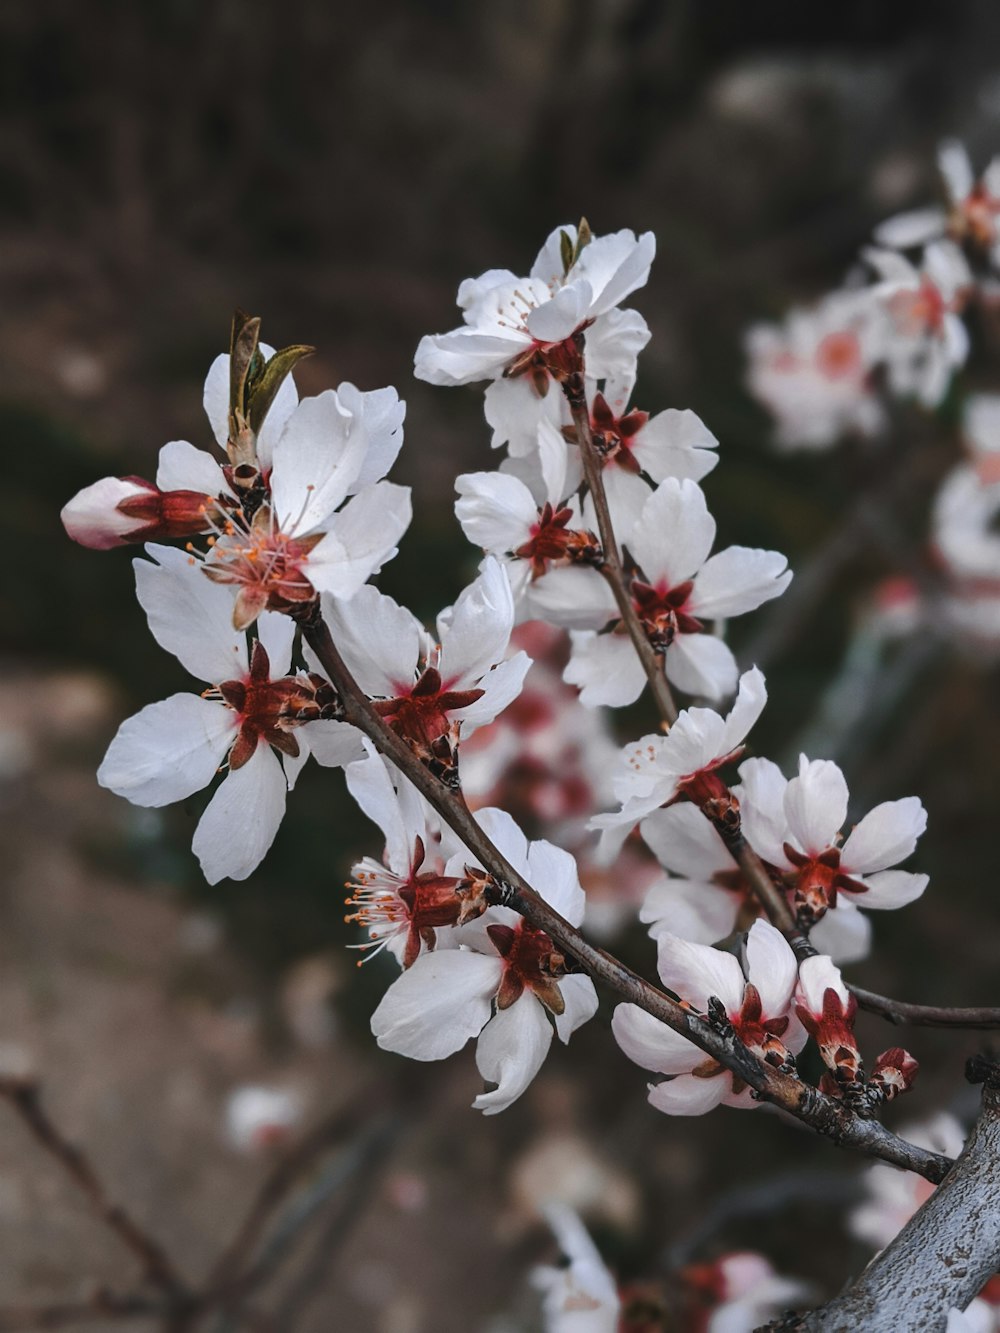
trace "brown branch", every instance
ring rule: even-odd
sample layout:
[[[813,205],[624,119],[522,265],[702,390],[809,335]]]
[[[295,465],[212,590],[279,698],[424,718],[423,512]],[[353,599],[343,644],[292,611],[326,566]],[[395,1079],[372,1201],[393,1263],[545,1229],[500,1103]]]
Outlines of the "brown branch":
[[[311,618],[302,618],[303,635],[340,695],[344,719],[359,728],[405,775],[487,869],[497,884],[497,901],[516,910],[535,926],[545,931],[566,954],[577,961],[587,973],[684,1036],[746,1082],[762,1100],[769,1101],[841,1145],[915,1171],[936,1183],[951,1166],[948,1159],[907,1144],[874,1120],[862,1119],[842,1104],[757,1059],[737,1039],[734,1032],[688,1010],[605,951],[593,945],[543,900],[501,854],[471,815],[463,799],[428,771],[406,744],[375,712],[341,657],[316,605]]]
[[[121,1205],[112,1202],[103,1184],[80,1149],[68,1142],[56,1128],[42,1107],[37,1083],[30,1078],[1,1077],[0,1094],[8,1099],[34,1136],[58,1163],[88,1200],[96,1215],[133,1253],[141,1263],[145,1277],[165,1294],[172,1308],[183,1309],[191,1301],[191,1293],[158,1243],[143,1230]]]
[[[30,1330],[49,1330],[111,1319],[133,1319],[138,1317],[169,1316],[170,1312],[165,1302],[136,1293],[119,1294],[102,1288],[98,1290],[90,1301],[58,1303],[46,1305],[0,1306],[0,1333],[26,1333]]]
[[[857,998],[859,1006],[867,1011],[878,1015],[897,1026],[905,1025],[973,1030],[1000,1030],[1000,1008],[982,1007],[945,1007],[911,1003],[896,1000],[848,983],[848,988]]]
[[[965,1148],[945,1180],[848,1290],[821,1309],[805,1316],[799,1327],[812,1333],[850,1333],[859,1328],[872,1333],[919,1333],[931,1329],[943,1329],[950,1309],[965,1309],[1000,1265],[1000,1116],[1000,1083],[996,1066],[987,1072],[981,1113]],[[973,1068],[971,1077],[983,1077]]]
[[[584,375],[581,371],[572,373],[563,383],[563,391],[572,416],[580,451],[585,480],[595,509],[604,558],[601,571],[612,591],[623,622],[645,673],[665,730],[676,720],[678,710],[665,675],[663,655],[655,652],[638,617],[629,592],[604,487],[601,465],[594,442],[586,396]]]

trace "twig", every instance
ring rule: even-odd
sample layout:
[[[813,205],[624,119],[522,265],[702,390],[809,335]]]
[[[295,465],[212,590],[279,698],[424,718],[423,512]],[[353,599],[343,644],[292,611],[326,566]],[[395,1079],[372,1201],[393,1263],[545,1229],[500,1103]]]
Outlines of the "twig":
[[[1,1077],[0,1094],[8,1099],[35,1137],[59,1164],[88,1200],[97,1216],[113,1231],[141,1262],[145,1277],[165,1294],[172,1308],[180,1310],[190,1304],[191,1293],[158,1243],[141,1228],[121,1205],[112,1202],[105,1188],[81,1150],[64,1138],[42,1108],[38,1085],[34,1080],[26,1078]]]
[[[943,1007],[904,1002],[889,998],[850,983],[848,987],[858,1000],[859,1007],[882,1017],[894,1025],[905,1025],[973,1030],[991,1030],[1000,1029],[1000,1008],[982,1007]]]
[[[517,911],[549,937],[590,974],[697,1045],[746,1082],[762,1098],[778,1106],[838,1143],[915,1171],[935,1182],[943,1178],[950,1160],[907,1144],[874,1120],[862,1119],[842,1104],[757,1059],[731,1034],[724,1034],[625,966],[621,961],[592,944],[545,902],[500,853],[471,815],[463,799],[432,774],[393,730],[379,717],[343,661],[316,604],[309,618],[301,619],[304,636],[340,695],[344,719],[359,728],[406,776],[488,870],[496,883],[496,901]]]
[[[604,487],[601,465],[594,442],[586,396],[584,375],[581,370],[570,375],[563,383],[563,390],[574,424],[586,481],[596,514],[604,558],[602,572],[613,593],[622,619],[647,678],[665,730],[676,720],[678,710],[665,675],[663,656],[655,652],[639,619],[629,592]]]
[[[169,1315],[169,1311],[162,1299],[157,1299],[137,1293],[118,1294],[102,1288],[98,1290],[90,1301],[58,1303],[35,1306],[12,1306],[0,1307],[0,1333],[26,1333],[30,1330],[51,1330],[108,1319]]]
[[[915,1333],[944,1328],[950,1309],[965,1309],[1000,1265],[1000,1212],[996,1202],[1000,1192],[1000,1073],[994,1066],[987,1072],[981,1113],[963,1152],[943,1183],[848,1290],[821,1309],[805,1316],[799,1327],[812,1333],[846,1333],[863,1328],[869,1333]]]

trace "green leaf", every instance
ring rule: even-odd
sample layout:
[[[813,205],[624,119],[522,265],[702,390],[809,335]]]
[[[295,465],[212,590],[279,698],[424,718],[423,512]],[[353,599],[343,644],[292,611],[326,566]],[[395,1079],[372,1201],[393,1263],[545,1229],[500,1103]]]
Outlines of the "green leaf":
[[[268,412],[281,385],[297,363],[315,351],[313,347],[305,345],[293,345],[277,351],[248,385],[247,419],[255,434],[259,433]]]
[[[586,218],[582,216],[577,231],[577,238],[573,256],[573,263],[575,264],[579,258],[583,250],[589,245],[593,238],[593,235],[589,224]]]
[[[574,245],[569,235],[565,230],[560,230],[560,254],[564,272],[564,276],[568,275],[574,261]]]
[[[258,346],[261,318],[248,316],[245,312],[238,310],[233,315],[231,334],[230,357],[230,438],[234,440],[245,419],[247,382],[259,357]]]

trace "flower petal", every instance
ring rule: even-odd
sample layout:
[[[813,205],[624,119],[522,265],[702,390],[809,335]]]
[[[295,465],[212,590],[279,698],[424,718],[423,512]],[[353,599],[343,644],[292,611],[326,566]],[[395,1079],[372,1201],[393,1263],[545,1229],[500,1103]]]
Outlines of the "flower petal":
[[[785,811],[791,833],[806,853],[816,855],[831,847],[846,818],[849,794],[845,778],[839,767],[831,761],[821,760],[811,761],[800,755],[799,775],[788,783],[785,796]]]
[[[926,831],[927,814],[918,797],[908,797],[899,800],[882,803],[869,812],[854,828],[844,845],[841,858],[841,865],[847,873],[865,875],[894,866],[912,854],[921,835]]]
[[[475,684],[494,665],[502,661],[506,652],[514,622],[514,607],[510,584],[502,564],[489,555],[484,561],[477,579],[463,590],[453,608],[438,619],[438,630],[442,647],[440,668],[444,689],[462,689]]]
[[[393,982],[372,1016],[371,1030],[381,1048],[423,1061],[443,1059],[462,1048],[470,1038],[478,1035],[490,1019],[492,1002],[500,983],[503,965],[498,957],[460,949],[437,951],[423,954]]]
[[[581,688],[580,702],[589,708],[598,706],[623,707],[639,698],[645,684],[644,672],[628,636],[614,633],[600,635],[587,631],[573,631],[571,656],[563,677],[566,682]]]
[[[217,457],[184,441],[173,441],[162,446],[159,454],[156,484],[161,491],[182,490],[202,492],[208,496],[232,493],[223,473]]]
[[[788,570],[786,557],[778,552],[740,547],[731,547],[711,557],[698,572],[690,601],[691,613],[704,618],[723,618],[743,614],[780,595],[791,581],[792,573]]]
[[[704,1078],[686,1074],[651,1087],[648,1096],[650,1104],[666,1114],[691,1116],[704,1114],[718,1106],[731,1086],[729,1077],[724,1073],[712,1077]]]
[[[668,478],[660,484],[647,501],[640,517],[625,543],[649,582],[665,581],[670,588],[691,578],[705,563],[715,538],[716,524],[709,511],[701,488],[693,481]]]
[[[209,784],[232,743],[238,723],[237,714],[223,704],[181,692],[144,708],[121,725],[98,771],[98,783],[140,806],[159,807],[184,799]]]
[[[328,533],[310,553],[305,571],[316,589],[343,598],[350,598],[397,553],[397,543],[406,531],[412,518],[411,489],[381,480],[373,486],[359,490],[331,520]]]
[[[598,1007],[598,996],[592,980],[587,976],[580,974],[572,974],[561,979],[559,983],[559,988],[565,1004],[564,1012],[560,1015],[555,1016],[555,1028],[560,1039],[565,1044],[576,1030],[596,1014]]]
[[[245,677],[247,670],[246,636],[233,628],[232,619],[234,599],[232,586],[215,583],[204,575],[200,566],[180,549],[150,544],[144,549],[154,562],[138,559],[133,561],[138,599],[146,614],[151,632],[159,645],[176,656],[188,672],[199,680],[215,685],[227,680]]]
[[[628,1058],[644,1069],[665,1074],[687,1074],[703,1060],[703,1054],[694,1044],[642,1009],[630,1002],[616,1005],[612,1018],[612,1031],[615,1039]]]
[[[269,745],[260,741],[252,757],[238,769],[231,770],[214,795],[197,826],[192,845],[208,884],[214,884],[225,878],[244,880],[256,869],[273,843],[285,811],[287,784],[281,764]]]
[[[669,934],[663,934],[658,939],[658,972],[665,986],[702,1013],[707,1012],[708,999],[714,996],[721,1000],[730,1015],[738,1013],[742,1005],[745,981],[740,964],[734,956],[704,945],[694,944]]]
[[[768,922],[758,919],[751,928],[746,942],[747,978],[757,989],[760,995],[765,1019],[777,1018],[785,1015],[795,988],[798,970],[795,954],[780,932]]]
[[[736,689],[739,675],[738,667],[732,651],[724,641],[711,634],[696,633],[692,634],[677,634],[667,651],[665,661],[666,674],[671,683],[684,692],[718,702],[733,694]]]
[[[909,905],[923,894],[929,882],[929,875],[889,869],[864,877],[868,892],[856,896],[855,900],[858,906],[870,910],[890,910]]]
[[[274,451],[273,469],[270,480],[273,510],[282,532],[305,535],[324,522],[345,499],[364,465],[368,440],[358,391],[347,385],[342,387],[352,391],[343,396],[332,390],[301,400],[287,422]]]
[[[350,670],[366,693],[375,696],[394,697],[412,689],[416,676],[416,669],[425,645],[424,629],[411,612],[374,587],[368,585],[361,587],[349,601],[329,597],[323,599],[323,607],[334,641]]]
[[[552,1040],[552,1027],[544,1008],[528,989],[506,1010],[498,1010],[481,1034],[476,1051],[477,1066],[483,1078],[498,1085],[494,1090],[477,1096],[472,1105],[487,1114],[495,1114],[505,1109],[522,1095],[542,1066]]]

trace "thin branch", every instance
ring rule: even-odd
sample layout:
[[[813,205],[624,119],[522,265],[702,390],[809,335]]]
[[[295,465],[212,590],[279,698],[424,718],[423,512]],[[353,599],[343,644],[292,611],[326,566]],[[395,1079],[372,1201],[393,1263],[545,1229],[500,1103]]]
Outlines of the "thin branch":
[[[972,1030],[1000,1030],[1000,1008],[982,1007],[943,1007],[904,1002],[896,1000],[848,983],[848,988],[857,998],[859,1007],[882,1017],[892,1024]]]
[[[58,1303],[34,1306],[0,1306],[0,1333],[26,1333],[30,1330],[51,1330],[111,1319],[133,1319],[138,1317],[169,1316],[169,1309],[163,1301],[136,1293],[118,1294],[102,1288],[96,1292],[90,1301]]]
[[[135,1255],[142,1265],[145,1277],[165,1294],[174,1308],[181,1309],[190,1303],[191,1293],[158,1243],[141,1228],[121,1205],[112,1202],[105,1188],[81,1150],[66,1140],[51,1121],[42,1107],[37,1082],[28,1078],[1,1077],[0,1095],[6,1097],[35,1137],[58,1163],[88,1200],[95,1213]]]
[[[571,374],[563,383],[563,389],[576,431],[586,483],[595,509],[604,558],[602,572],[612,591],[622,619],[644,671],[665,730],[676,720],[678,710],[665,675],[663,655],[655,652],[638,617],[629,592],[604,487],[601,463],[594,442],[586,396],[583,371]]]
[[[594,946],[542,899],[496,848],[472,816],[463,799],[432,774],[415,756],[406,743],[380,718],[344,663],[316,604],[310,618],[302,618],[303,635],[340,694],[345,720],[359,728],[406,776],[488,870],[497,884],[496,901],[512,908],[549,935],[554,942],[590,974],[704,1050],[752,1088],[759,1097],[778,1106],[842,1146],[851,1148],[914,1171],[935,1182],[943,1178],[950,1165],[949,1159],[924,1151],[896,1137],[875,1120],[864,1119],[819,1091],[757,1059],[733,1033],[690,1011],[600,948]]]
[[[980,1116],[964,1149],[945,1181],[913,1216],[886,1249],[874,1259],[854,1285],[823,1308],[805,1316],[799,1327],[812,1333],[840,1333],[864,1328],[869,1333],[920,1333],[933,1329],[943,1330],[950,1310],[964,1310],[1000,1265],[1000,1116],[1000,1072],[994,1066],[987,1074]]]

